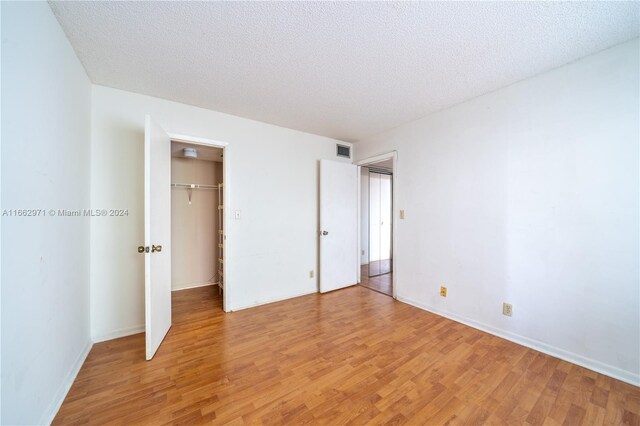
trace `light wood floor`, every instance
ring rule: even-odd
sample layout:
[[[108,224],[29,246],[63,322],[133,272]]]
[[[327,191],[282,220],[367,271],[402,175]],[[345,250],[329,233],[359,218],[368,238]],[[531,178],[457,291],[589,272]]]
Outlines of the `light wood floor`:
[[[391,296],[393,295],[392,286],[393,273],[392,272],[372,277],[368,277],[368,265],[361,265],[361,280],[360,285],[382,293]]]
[[[220,311],[220,298],[212,287],[175,292],[173,326],[152,362],[144,361],[144,334],[140,334],[94,345],[53,424],[189,424],[210,422],[217,424],[382,424],[519,424],[546,425],[565,424],[638,424],[640,420],[640,389],[410,306],[373,291],[357,286],[323,295],[311,295],[229,314]]]

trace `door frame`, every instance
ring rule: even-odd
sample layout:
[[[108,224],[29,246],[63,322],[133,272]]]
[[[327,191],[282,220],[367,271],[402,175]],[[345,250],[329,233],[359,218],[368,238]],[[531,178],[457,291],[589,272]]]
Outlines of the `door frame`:
[[[391,159],[393,164],[392,171],[392,204],[393,208],[392,215],[392,269],[393,273],[392,278],[392,297],[397,300],[397,264],[396,260],[397,254],[397,221],[399,217],[397,206],[397,191],[396,187],[397,177],[397,151],[393,150],[385,153],[365,158],[354,162],[358,167],[358,239],[357,243],[358,251],[358,265],[357,269],[358,273],[358,283],[362,282],[360,261],[362,248],[361,246],[362,234],[361,213],[362,194],[361,193],[361,169],[368,164]]]
[[[230,164],[230,146],[228,142],[198,137],[167,132],[171,141],[188,143],[194,145],[211,146],[223,149],[223,207],[224,232],[223,273],[224,290],[223,293],[223,312],[230,312],[230,299],[229,292],[231,288],[230,281],[229,267],[228,267],[230,255],[228,241],[232,239],[226,237],[229,235],[229,226],[231,222],[230,205],[230,190],[231,186],[229,176]]]

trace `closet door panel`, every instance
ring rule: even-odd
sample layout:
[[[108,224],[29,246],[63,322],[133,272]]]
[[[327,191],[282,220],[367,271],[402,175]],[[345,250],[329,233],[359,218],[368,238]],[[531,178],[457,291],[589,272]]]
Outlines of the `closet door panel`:
[[[171,325],[171,165],[171,140],[167,134],[150,116],[146,116],[145,125],[145,151],[144,155],[145,201],[145,246],[147,250],[144,254],[145,258],[145,324],[146,360],[152,359],[163,340]]]
[[[380,274],[390,273],[391,269],[392,247],[392,190],[391,181],[392,177],[390,175],[380,174],[380,242],[379,250],[380,258]]]
[[[380,274],[380,262],[381,258],[380,245],[381,238],[380,229],[381,214],[380,216],[381,191],[381,174],[370,172],[369,175],[369,236],[369,276],[375,276]]]

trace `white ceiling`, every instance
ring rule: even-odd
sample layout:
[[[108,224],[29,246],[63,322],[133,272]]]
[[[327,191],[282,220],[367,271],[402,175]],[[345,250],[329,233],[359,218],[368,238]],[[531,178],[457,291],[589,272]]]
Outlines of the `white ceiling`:
[[[51,2],[51,7],[94,83],[164,98],[347,141],[355,141],[564,64],[639,36],[639,2],[242,2]]]

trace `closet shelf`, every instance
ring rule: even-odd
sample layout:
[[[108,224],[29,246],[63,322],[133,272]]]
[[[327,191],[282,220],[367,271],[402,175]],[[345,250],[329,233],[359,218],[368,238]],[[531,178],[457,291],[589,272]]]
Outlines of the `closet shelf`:
[[[224,242],[225,238],[224,233],[224,215],[223,194],[224,182],[217,183],[218,197],[218,203],[220,203],[217,208],[218,212],[218,246],[219,250],[218,263],[218,278],[219,294],[224,290],[224,272],[223,274],[224,266]]]
[[[189,189],[218,189],[218,186],[216,185],[193,184],[179,183],[173,183],[172,182],[171,187]]]

